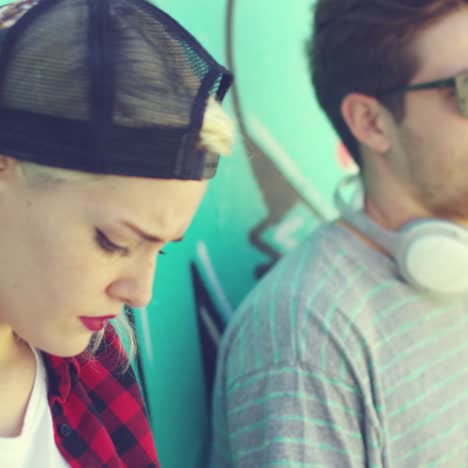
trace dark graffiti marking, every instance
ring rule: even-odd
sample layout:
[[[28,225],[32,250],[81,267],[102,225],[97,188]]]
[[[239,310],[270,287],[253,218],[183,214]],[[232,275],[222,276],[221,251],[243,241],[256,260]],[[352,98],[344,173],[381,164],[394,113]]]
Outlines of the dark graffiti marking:
[[[191,273],[197,323],[202,354],[205,378],[207,403],[209,405],[211,401],[211,392],[214,381],[216,366],[216,358],[218,345],[225,327],[225,322],[213,301],[210,290],[209,285],[205,285],[199,270],[195,263],[191,262]]]

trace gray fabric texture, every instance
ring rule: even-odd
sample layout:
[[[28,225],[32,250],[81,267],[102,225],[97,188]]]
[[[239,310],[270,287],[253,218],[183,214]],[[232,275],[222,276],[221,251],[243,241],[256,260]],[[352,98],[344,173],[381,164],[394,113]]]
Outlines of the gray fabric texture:
[[[218,370],[214,393],[211,468],[314,467],[468,467],[468,326],[467,299],[460,299],[442,302],[420,294],[402,281],[392,260],[367,246],[364,242],[333,222],[320,228],[298,248],[282,260],[249,295],[231,321],[224,337],[218,358]]]

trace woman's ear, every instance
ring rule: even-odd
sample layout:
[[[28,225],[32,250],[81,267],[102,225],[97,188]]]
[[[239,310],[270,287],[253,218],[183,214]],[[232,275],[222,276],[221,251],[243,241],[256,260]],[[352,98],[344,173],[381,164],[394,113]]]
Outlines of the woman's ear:
[[[6,168],[8,163],[7,159],[9,159],[6,156],[2,155],[0,155],[0,171],[2,171]]]
[[[17,162],[14,158],[0,154],[0,188],[3,188],[6,184],[10,183],[15,180],[16,180],[17,176]]]
[[[387,126],[388,122],[385,108],[373,97],[358,93],[349,93],[343,100],[341,106],[341,111],[343,118],[348,126],[353,135],[360,144],[366,146],[372,151],[382,154],[389,150],[391,143]]]

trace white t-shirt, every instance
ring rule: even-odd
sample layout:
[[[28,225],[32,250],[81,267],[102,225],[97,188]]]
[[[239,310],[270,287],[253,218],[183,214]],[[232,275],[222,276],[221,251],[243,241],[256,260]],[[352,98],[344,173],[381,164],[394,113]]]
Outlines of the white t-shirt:
[[[36,359],[36,376],[25,416],[24,425],[20,435],[13,438],[0,438],[0,468],[29,468],[33,467],[56,468],[69,468],[69,464],[65,460],[55,444],[52,418],[47,398],[47,378],[44,363],[38,352],[33,349]]]

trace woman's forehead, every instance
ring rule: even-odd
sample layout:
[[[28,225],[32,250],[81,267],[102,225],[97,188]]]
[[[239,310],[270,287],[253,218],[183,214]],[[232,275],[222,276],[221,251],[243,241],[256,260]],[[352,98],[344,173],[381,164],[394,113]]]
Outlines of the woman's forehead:
[[[127,224],[132,224],[155,236],[175,238],[183,234],[194,215],[202,199],[207,187],[207,181],[187,181],[171,179],[155,179],[108,176],[100,182],[94,185],[84,194],[87,208],[94,217],[114,223]]]
[[[142,203],[148,202],[153,203],[156,201],[162,202],[163,201],[169,202],[183,200],[187,197],[195,196],[198,194],[203,194],[207,186],[207,181],[182,180],[117,176],[104,176],[91,192],[106,198],[117,198],[133,202],[134,201]]]

